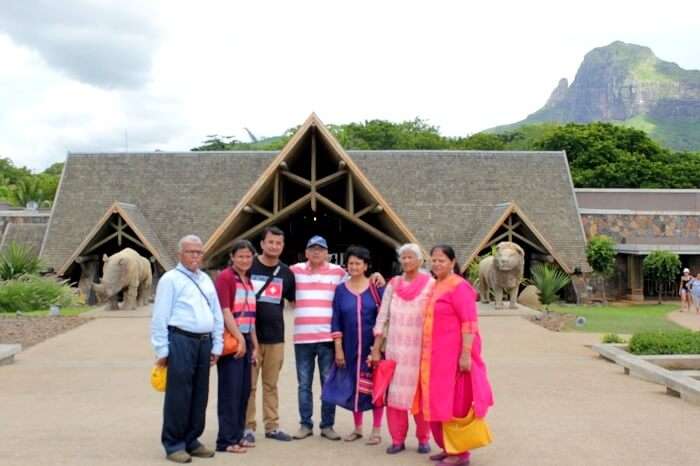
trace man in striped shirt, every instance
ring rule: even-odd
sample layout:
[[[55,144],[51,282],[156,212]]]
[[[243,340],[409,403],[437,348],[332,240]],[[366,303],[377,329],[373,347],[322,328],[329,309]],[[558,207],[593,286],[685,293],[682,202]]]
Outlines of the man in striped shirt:
[[[300,428],[294,435],[294,439],[303,439],[313,434],[313,405],[312,382],[317,358],[322,383],[325,379],[334,361],[334,349],[331,334],[332,303],[336,286],[346,278],[346,272],[342,267],[328,262],[328,244],[322,236],[315,236],[308,240],[306,248],[307,262],[295,264],[289,268],[294,274],[296,285],[296,293],[294,327],[295,354],[298,384],[298,397],[300,420]],[[322,436],[331,440],[339,440],[340,436],[334,431],[335,405],[322,402],[320,427]]]

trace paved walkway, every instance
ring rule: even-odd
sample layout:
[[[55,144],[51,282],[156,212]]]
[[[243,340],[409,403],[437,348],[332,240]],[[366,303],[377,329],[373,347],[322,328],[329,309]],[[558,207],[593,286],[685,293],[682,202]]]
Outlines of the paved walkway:
[[[570,333],[552,333],[517,316],[501,317],[483,316],[481,322],[487,358],[497,402],[489,416],[496,443],[475,453],[472,465],[697,465],[699,455],[700,409],[665,394],[664,388],[623,375],[621,368],[595,357],[585,345],[595,342],[596,336]],[[82,465],[166,465],[159,442],[162,396],[151,389],[148,379],[153,359],[149,345],[147,311],[130,318],[101,318],[21,352],[13,365],[0,367],[0,462],[3,466]],[[392,457],[383,453],[388,437],[385,431],[382,447],[367,447],[361,443],[345,444],[316,437],[288,444],[260,439],[258,447],[246,455],[219,454],[213,459],[194,462],[209,465],[249,464],[254,465],[428,465],[427,459],[411,451]],[[282,426],[290,431],[296,428],[296,389],[292,345],[288,344],[281,384]],[[213,446],[216,433],[216,375],[213,371],[207,429],[202,440]],[[336,428],[343,434],[351,429],[351,414],[339,409]],[[409,450],[416,448],[415,439],[409,439]]]
[[[700,313],[695,312],[694,310],[681,312],[680,310],[668,314],[668,319],[682,326],[696,331],[700,331]]]

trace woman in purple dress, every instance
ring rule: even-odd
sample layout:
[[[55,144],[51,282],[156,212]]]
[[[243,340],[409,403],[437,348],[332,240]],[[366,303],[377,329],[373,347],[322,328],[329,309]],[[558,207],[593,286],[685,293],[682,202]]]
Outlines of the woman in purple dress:
[[[362,438],[362,412],[373,409],[373,430],[366,444],[375,445],[381,443],[380,431],[383,407],[375,408],[372,402],[372,380],[371,369],[368,364],[368,359],[374,340],[373,331],[380,303],[382,289],[378,290],[371,285],[366,275],[370,258],[369,252],[365,247],[352,246],[346,251],[347,268],[350,278],[336,287],[333,303],[333,312],[331,329],[335,345],[335,360],[339,378],[352,381],[337,388],[348,393],[342,393],[341,398],[347,401],[339,405],[354,412],[355,430],[344,439],[347,441],[354,441]]]

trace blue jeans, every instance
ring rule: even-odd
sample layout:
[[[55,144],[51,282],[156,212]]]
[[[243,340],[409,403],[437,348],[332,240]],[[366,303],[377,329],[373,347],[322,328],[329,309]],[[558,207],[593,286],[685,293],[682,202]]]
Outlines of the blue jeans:
[[[314,374],[316,357],[318,359],[321,387],[324,383],[335,359],[333,342],[323,342],[320,343],[295,344],[295,353],[298,387],[298,400],[300,420],[301,425],[309,428],[313,428],[312,416],[313,412],[313,403],[312,382]],[[320,428],[334,427],[335,405],[321,402],[321,419]]]

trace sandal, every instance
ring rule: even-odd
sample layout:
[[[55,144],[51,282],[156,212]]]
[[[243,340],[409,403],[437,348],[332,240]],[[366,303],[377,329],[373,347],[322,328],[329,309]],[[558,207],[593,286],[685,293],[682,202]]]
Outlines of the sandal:
[[[247,453],[247,452],[246,448],[240,445],[235,444],[233,445],[229,445],[225,450],[226,452],[236,454],[243,454]]]
[[[352,432],[352,433],[345,437],[344,438],[343,440],[346,442],[353,442],[357,440],[362,438],[362,434],[361,434],[357,432]]]
[[[251,442],[248,441],[244,439],[245,440],[241,440],[238,445],[243,448],[255,448],[255,443]]]
[[[367,445],[371,446],[378,445],[381,443],[382,439],[380,435],[378,434],[372,434],[365,443]]]

